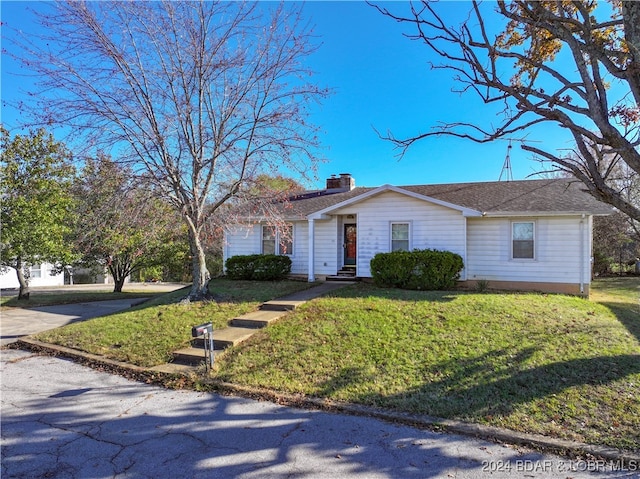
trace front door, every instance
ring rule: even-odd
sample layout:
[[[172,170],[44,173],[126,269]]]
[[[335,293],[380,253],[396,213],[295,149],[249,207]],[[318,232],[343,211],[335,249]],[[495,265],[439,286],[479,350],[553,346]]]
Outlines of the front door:
[[[357,232],[355,224],[344,224],[344,266],[356,266],[357,248]]]

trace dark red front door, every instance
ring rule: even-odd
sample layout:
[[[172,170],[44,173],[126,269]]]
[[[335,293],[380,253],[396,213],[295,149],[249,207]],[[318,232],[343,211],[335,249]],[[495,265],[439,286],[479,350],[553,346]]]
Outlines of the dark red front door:
[[[357,249],[357,232],[355,224],[344,224],[344,265],[356,265]]]

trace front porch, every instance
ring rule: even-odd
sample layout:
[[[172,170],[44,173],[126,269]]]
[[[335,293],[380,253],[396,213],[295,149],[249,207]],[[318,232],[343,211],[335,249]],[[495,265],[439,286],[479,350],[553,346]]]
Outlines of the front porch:
[[[345,265],[335,275],[331,275],[326,277],[326,281],[357,281],[358,279],[356,276],[356,265]]]
[[[309,245],[308,268],[308,280],[312,282],[323,276],[328,281],[353,281],[358,275],[358,231],[357,216],[353,214],[344,214],[340,215],[324,215],[319,218],[308,218],[308,239]]]

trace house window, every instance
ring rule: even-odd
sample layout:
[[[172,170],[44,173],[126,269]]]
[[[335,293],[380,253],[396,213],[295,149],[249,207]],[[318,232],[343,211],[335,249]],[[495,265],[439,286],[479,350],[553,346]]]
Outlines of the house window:
[[[262,225],[262,254],[293,255],[293,225],[286,225],[278,229],[276,227],[268,225]]]
[[[293,251],[293,225],[285,225],[279,232],[278,236],[278,240],[279,250],[278,254],[283,255],[292,255]]]
[[[262,254],[275,254],[276,234],[276,230],[274,226],[262,225]]]
[[[409,240],[410,234],[409,236],[410,227],[409,223],[391,223],[391,251],[409,251],[410,247]]]
[[[41,264],[35,264],[30,267],[30,277],[31,279],[36,278],[40,278],[42,277],[42,273]]]
[[[534,222],[512,222],[512,259],[534,259]]]

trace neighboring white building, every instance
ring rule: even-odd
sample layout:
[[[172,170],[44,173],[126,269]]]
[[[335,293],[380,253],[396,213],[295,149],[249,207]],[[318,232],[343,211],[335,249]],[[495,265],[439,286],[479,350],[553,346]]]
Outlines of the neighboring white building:
[[[30,268],[30,274],[29,287],[47,286],[57,286],[64,285],[64,273],[54,274],[52,273],[53,265],[46,263],[32,265]],[[5,272],[0,272],[0,288],[19,288],[19,283],[16,271],[14,268],[7,268]]]
[[[462,284],[472,287],[480,280],[488,281],[492,288],[558,292],[588,296],[591,279],[592,233],[592,216],[610,214],[613,210],[587,193],[581,183],[567,179],[402,186],[385,185],[377,188],[356,188],[352,176],[343,174],[327,179],[327,189],[297,195],[281,206],[281,228],[271,227],[266,217],[247,217],[245,224],[229,225],[225,232],[224,259],[237,255],[273,252],[290,256],[292,260],[292,274],[305,276],[310,281],[348,272],[364,279],[371,276],[369,263],[375,254],[399,249],[410,250],[427,248],[452,251],[462,256],[465,266],[461,276]]]
[[[108,272],[107,268],[86,268],[76,267],[58,274],[52,274],[53,265],[46,263],[30,266],[30,276],[29,287],[38,287],[59,286],[67,284],[114,284],[113,278]],[[15,289],[19,288],[19,284],[16,272],[14,268],[7,268],[6,272],[0,274],[0,289]],[[125,284],[130,282],[130,277],[125,278]]]

